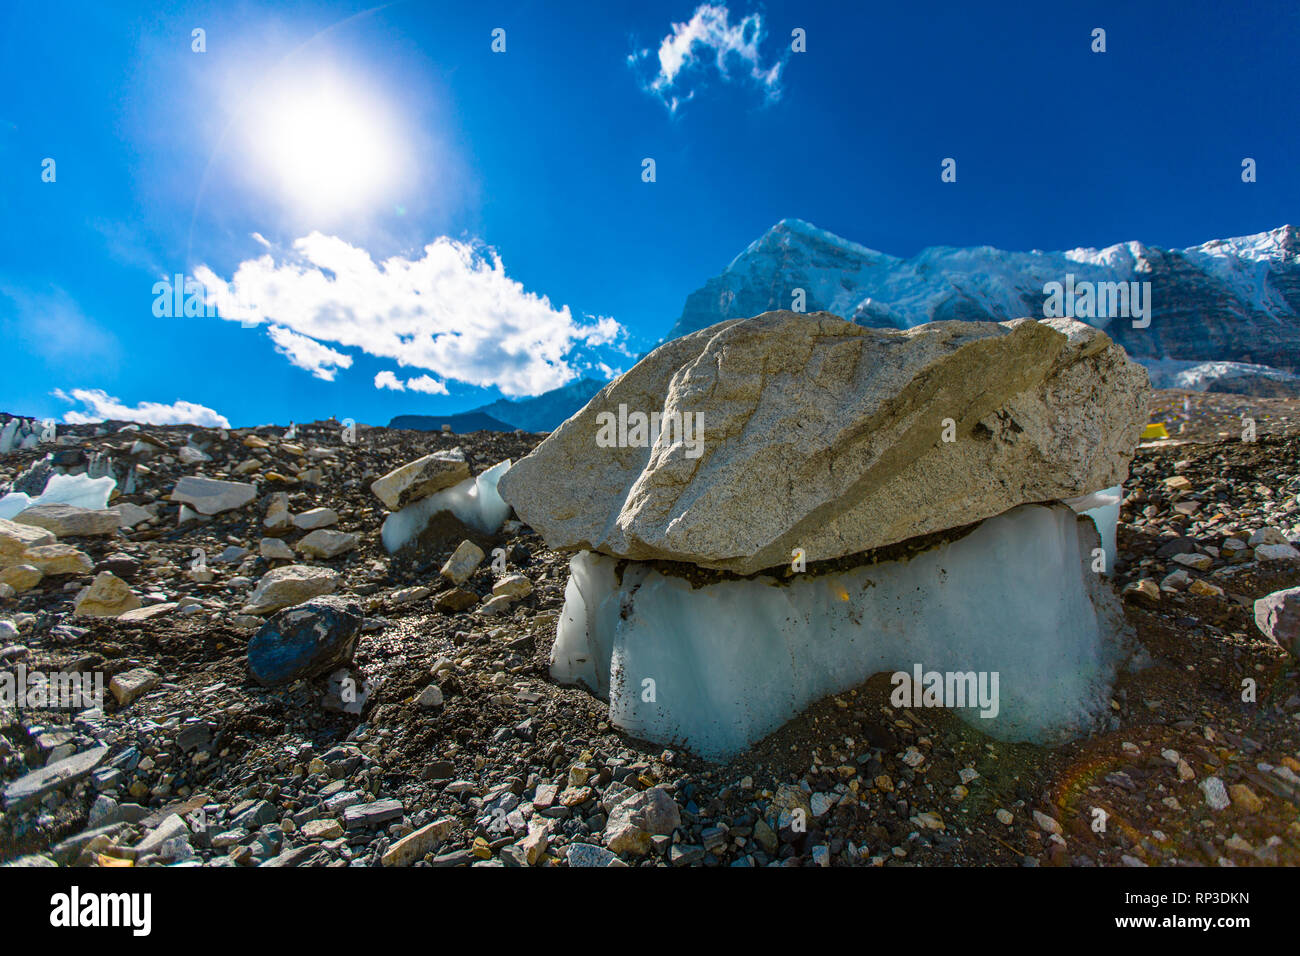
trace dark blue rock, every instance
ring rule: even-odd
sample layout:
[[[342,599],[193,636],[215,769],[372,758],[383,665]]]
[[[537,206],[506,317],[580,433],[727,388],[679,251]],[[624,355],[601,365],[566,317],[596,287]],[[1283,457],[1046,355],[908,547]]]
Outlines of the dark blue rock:
[[[277,612],[255,634],[248,644],[248,665],[254,679],[265,685],[281,684],[318,675],[351,662],[364,618],[362,607],[351,599],[326,595]]]

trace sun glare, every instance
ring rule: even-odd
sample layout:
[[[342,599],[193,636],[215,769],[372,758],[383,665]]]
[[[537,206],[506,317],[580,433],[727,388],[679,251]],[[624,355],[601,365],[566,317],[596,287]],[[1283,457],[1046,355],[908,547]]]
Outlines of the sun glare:
[[[383,199],[397,172],[401,147],[381,102],[335,80],[284,87],[259,99],[248,127],[255,177],[265,183],[290,206],[316,212],[351,211]]]

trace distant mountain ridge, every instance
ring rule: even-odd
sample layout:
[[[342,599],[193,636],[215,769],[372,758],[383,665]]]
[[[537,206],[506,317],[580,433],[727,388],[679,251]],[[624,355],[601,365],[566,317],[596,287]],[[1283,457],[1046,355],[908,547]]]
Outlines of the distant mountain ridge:
[[[561,387],[530,398],[515,400],[502,399],[474,410],[504,420],[517,428],[532,432],[552,431],[588,402],[607,382],[584,377]]]
[[[475,431],[514,431],[516,427],[478,411],[471,411],[438,416],[414,415],[398,415],[389,422],[388,428],[427,431],[441,431],[443,425],[448,425],[454,433],[465,433]]]
[[[449,424],[454,432],[460,433],[476,430],[550,432],[587,403],[607,382],[586,378],[582,378],[563,386],[530,398],[515,400],[502,399],[465,412],[441,416],[403,415],[393,418],[388,427],[432,431],[440,430],[443,423]]]
[[[1068,274],[1087,282],[1150,282],[1152,305],[1150,327],[1136,330],[1128,318],[1084,320],[1104,330],[1135,358],[1248,363],[1300,373],[1300,230],[1288,225],[1257,235],[1209,242],[1182,250],[1167,250],[1137,242],[1059,252],[1009,252],[990,247],[931,247],[906,260],[873,250],[796,219],[783,219],[743,251],[724,271],[690,294],[668,340],[727,319],[791,308],[795,289],[805,290],[805,311],[827,310],[864,326],[908,328],[925,322],[950,319],[991,321],[1044,316],[1044,284],[1065,281]]]

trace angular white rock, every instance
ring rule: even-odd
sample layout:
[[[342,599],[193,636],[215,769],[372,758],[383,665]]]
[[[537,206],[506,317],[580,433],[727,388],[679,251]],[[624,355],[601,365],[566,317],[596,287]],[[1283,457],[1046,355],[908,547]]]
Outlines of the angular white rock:
[[[325,507],[318,507],[302,513],[293,517],[292,522],[294,526],[301,530],[308,531],[330,527],[338,524],[339,519],[338,515],[333,509]]]
[[[519,598],[527,596],[532,590],[532,583],[527,577],[521,574],[515,573],[500,578],[493,585],[492,592],[493,596],[509,596]]]
[[[447,451],[439,451],[404,465],[373,482],[370,490],[392,511],[397,511],[417,501],[457,484],[470,477],[470,471],[462,450],[458,447]]]
[[[1289,544],[1262,544],[1255,547],[1254,555],[1257,561],[1295,561],[1300,560],[1300,550]]]
[[[332,593],[338,585],[340,575],[328,569],[302,565],[290,565],[274,569],[263,575],[249,596],[247,605],[242,609],[245,614],[267,614],[285,607],[297,605],[317,596]]]
[[[289,510],[289,498],[286,492],[275,492],[270,497],[263,523],[268,530],[274,531],[287,531],[294,526],[293,517]]]
[[[79,591],[74,601],[74,616],[83,617],[117,617],[126,612],[137,609],[141,606],[141,601],[126,583],[107,570],[97,574],[91,585]]]
[[[258,493],[252,484],[227,481],[196,476],[185,476],[178,481],[169,499],[188,505],[201,514],[212,515],[244,506],[253,500]]]
[[[296,547],[299,552],[314,558],[329,559],[356,548],[360,542],[357,534],[341,532],[323,528],[312,531],[298,542]]]
[[[261,556],[268,560],[293,560],[295,556],[293,551],[287,543],[277,538],[265,537],[260,540],[259,549]]]
[[[469,578],[482,562],[485,556],[481,548],[469,540],[463,540],[440,570],[441,576],[459,586]]]
[[[28,549],[55,544],[56,536],[45,529],[31,525],[18,524],[0,517],[0,567],[23,563],[24,554]]]
[[[156,504],[148,507],[142,507],[128,502],[124,502],[107,509],[117,515],[120,528],[132,528],[156,516]]]
[[[722,759],[746,749],[823,696],[854,688],[876,673],[925,671],[998,673],[998,713],[986,718],[970,707],[956,712],[981,730],[1000,739],[1052,743],[1094,730],[1106,719],[1114,671],[1129,649],[1119,600],[1090,565],[1100,538],[1092,524],[1059,505],[1024,505],[983,522],[964,537],[926,549],[907,560],[887,560],[846,571],[786,580],[765,576],[696,587],[637,562],[624,566],[621,585],[615,578],[615,559],[585,551],[575,556],[552,657],[551,676],[563,683],[581,683],[610,702],[611,721],[632,735],[664,744],[681,744],[707,758]]]

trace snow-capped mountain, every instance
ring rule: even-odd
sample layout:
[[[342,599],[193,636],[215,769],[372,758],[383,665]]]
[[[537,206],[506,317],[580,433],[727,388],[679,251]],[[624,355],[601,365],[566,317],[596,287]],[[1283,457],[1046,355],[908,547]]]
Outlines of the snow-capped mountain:
[[[744,250],[722,273],[691,294],[668,339],[729,319],[792,306],[797,289],[804,289],[806,311],[826,310],[868,326],[905,328],[933,320],[1001,320],[1045,315],[1046,284],[1149,283],[1150,323],[1136,328],[1131,317],[1089,317],[1085,311],[1074,314],[1106,331],[1137,359],[1173,359],[1192,363],[1236,362],[1300,372],[1300,230],[1288,225],[1257,235],[1209,242],[1182,250],[1167,250],[1137,242],[1059,252],[1011,252],[989,247],[932,247],[904,260],[841,238],[798,219],[784,219]]]
[[[1168,359],[1141,359],[1148,370],[1152,387],[1158,389],[1181,389],[1191,391],[1225,392],[1265,397],[1284,397],[1300,395],[1300,376],[1273,367],[1232,362],[1209,362],[1201,363]]]

